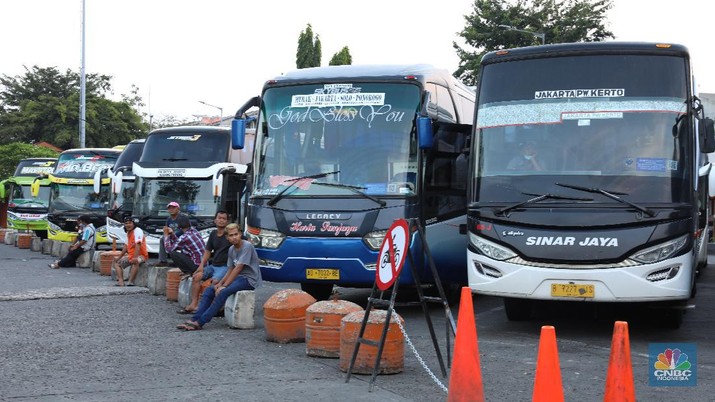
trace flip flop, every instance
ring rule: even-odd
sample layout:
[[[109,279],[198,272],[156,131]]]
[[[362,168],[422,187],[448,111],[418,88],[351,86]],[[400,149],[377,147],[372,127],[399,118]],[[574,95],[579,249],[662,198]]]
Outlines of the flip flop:
[[[184,328],[186,331],[190,331],[201,330],[202,328],[201,326],[192,322],[188,322],[184,324]]]
[[[176,328],[182,330],[186,330],[187,326],[190,322],[188,321],[185,322],[180,324],[176,326]]]
[[[195,310],[188,310],[184,308],[177,311],[178,314],[185,314],[183,315],[193,314],[197,311]]]

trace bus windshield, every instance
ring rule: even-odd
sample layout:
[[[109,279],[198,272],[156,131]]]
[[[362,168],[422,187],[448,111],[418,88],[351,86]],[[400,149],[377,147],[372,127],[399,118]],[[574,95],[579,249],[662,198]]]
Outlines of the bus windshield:
[[[227,162],[228,152],[230,148],[230,130],[224,132],[212,132],[192,131],[170,132],[152,133],[147,139],[141,155],[141,162]]]
[[[221,197],[214,197],[211,179],[152,179],[137,177],[135,184],[138,192],[134,207],[133,213],[138,216],[151,216],[164,217],[169,216],[166,207],[169,202],[175,201],[180,204],[181,212],[193,216],[208,216],[213,217],[221,204]]]
[[[50,187],[50,202],[49,213],[56,214],[66,212],[80,212],[84,211],[101,212],[106,212],[108,208],[109,185],[101,185],[99,194],[94,193],[93,186],[89,185],[81,185],[52,183]]]
[[[259,130],[256,140],[257,157],[254,161],[255,180],[254,195],[272,196],[291,186],[285,196],[352,196],[356,190],[372,195],[414,195],[417,169],[417,155],[414,120],[420,101],[420,88],[411,83],[370,83],[358,82],[351,83],[301,85],[271,88],[265,91],[258,124]],[[321,175],[316,179],[294,180],[301,177]]]
[[[26,208],[41,209],[45,209],[48,207],[48,203],[50,190],[49,186],[40,186],[38,197],[32,197],[31,192],[30,185],[14,185],[12,188],[12,192],[8,201],[8,207],[13,208],[18,208],[22,209]]]
[[[119,153],[115,150],[85,150],[66,151],[60,155],[57,164],[53,173],[54,176],[60,176],[64,178],[92,178],[95,172],[104,168],[112,168],[117,160]]]
[[[557,184],[575,185],[617,193],[632,202],[660,203],[681,202],[689,198],[690,160],[689,150],[694,146],[686,127],[687,66],[684,58],[665,56],[630,55],[598,55],[545,58],[504,62],[485,65],[482,74],[477,120],[474,174],[477,179],[474,194],[480,202],[512,202],[547,193],[577,195]]]

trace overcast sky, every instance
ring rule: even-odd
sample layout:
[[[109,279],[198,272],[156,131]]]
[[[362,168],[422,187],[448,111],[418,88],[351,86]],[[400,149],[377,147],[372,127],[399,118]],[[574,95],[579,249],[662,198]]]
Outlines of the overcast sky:
[[[473,0],[416,1],[412,0],[362,0],[358,2],[340,2],[325,0],[270,0],[248,1],[226,0],[124,0],[120,1],[86,0],[86,72],[112,75],[115,94],[128,93],[132,84],[138,86],[147,106],[145,112],[153,114],[155,119],[171,115],[182,119],[203,115],[218,116],[219,109],[204,105],[200,101],[222,108],[224,116],[231,115],[250,97],[259,94],[264,81],[294,68],[298,36],[309,22],[320,37],[324,65],[344,46],[348,46],[355,64],[429,63],[453,71],[458,67],[458,59],[452,47],[452,41],[461,42],[457,34],[465,25],[464,16],[473,11]],[[81,0],[2,0],[0,7],[3,17],[0,27],[1,47],[0,74],[14,76],[24,74],[23,66],[55,67],[79,71],[81,60]],[[608,13],[608,26],[618,40],[681,43],[690,49],[700,92],[715,93],[715,61],[712,26],[715,15],[715,1],[708,0],[614,0],[615,7]]]

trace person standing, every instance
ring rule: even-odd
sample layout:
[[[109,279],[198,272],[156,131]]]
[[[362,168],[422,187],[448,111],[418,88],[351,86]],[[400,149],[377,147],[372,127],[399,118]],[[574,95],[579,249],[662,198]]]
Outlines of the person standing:
[[[214,317],[223,306],[229,296],[243,290],[253,290],[261,284],[261,276],[258,257],[254,247],[248,240],[242,240],[240,226],[234,222],[226,226],[226,234],[231,244],[228,254],[228,270],[225,276],[215,285],[206,289],[203,293],[197,310],[190,321],[177,325],[177,329],[187,330],[185,331],[199,330]]]
[[[179,236],[168,226],[164,228],[163,244],[166,250],[177,267],[181,270],[184,275],[191,275],[196,271],[201,261],[205,246],[202,238],[198,231],[192,227],[188,216],[180,215],[177,219],[178,229],[183,233]]]
[[[148,260],[148,253],[145,238],[142,229],[137,226],[138,219],[127,216],[124,219],[124,229],[127,234],[127,242],[123,247],[120,254],[114,258],[112,268],[115,272],[118,280],[117,286],[124,286],[124,278],[123,271],[125,267],[131,266],[127,286],[134,286],[134,282],[140,265]]]
[[[193,314],[198,307],[200,289],[203,281],[210,280],[212,285],[220,281],[228,270],[227,262],[228,258],[228,251],[231,245],[225,234],[225,229],[228,224],[229,218],[228,213],[224,210],[219,210],[215,215],[214,223],[217,228],[210,233],[201,262],[193,275],[193,279],[190,293],[191,295],[191,302],[184,308],[177,312],[181,314]]]
[[[78,218],[79,232],[76,241],[70,246],[68,254],[63,258],[54,262],[49,264],[49,267],[53,269],[57,269],[61,267],[73,267],[76,265],[76,261],[83,253],[94,249],[96,241],[95,237],[96,231],[88,215],[82,215]]]
[[[185,216],[180,213],[180,207],[179,202],[173,201],[167,204],[167,210],[169,214],[166,221],[164,228],[164,232],[166,233],[166,227],[170,228],[176,235],[178,238],[183,233],[179,227],[177,221],[179,216]],[[163,239],[159,243],[159,260],[154,266],[160,267],[164,267],[168,266],[168,256]]]

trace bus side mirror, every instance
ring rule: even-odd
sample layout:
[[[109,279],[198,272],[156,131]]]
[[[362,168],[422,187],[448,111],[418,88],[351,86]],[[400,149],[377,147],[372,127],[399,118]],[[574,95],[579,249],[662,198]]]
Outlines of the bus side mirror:
[[[416,119],[416,123],[419,149],[428,149],[432,148],[433,144],[433,138],[432,121],[429,117],[425,116],[418,116]]]
[[[112,181],[112,191],[115,195],[120,193],[121,192],[123,177],[123,173],[124,172],[120,171],[115,175],[113,176]]]
[[[34,198],[38,197],[40,188],[40,178],[35,178],[32,183],[30,187],[32,197]]]
[[[243,149],[245,141],[246,119],[234,119],[231,126],[232,146],[233,149]]]
[[[5,198],[5,182],[6,182],[5,180],[0,182],[0,202],[2,202]]]
[[[715,152],[715,124],[711,118],[702,118],[699,123],[699,135],[701,139],[702,148],[700,152],[706,153],[710,153]]]
[[[93,181],[93,189],[94,193],[99,193],[100,189],[101,181],[102,169],[98,169],[94,174]]]
[[[215,199],[221,196],[223,184],[223,180],[224,176],[221,172],[219,172],[213,176],[212,183],[214,193],[212,194],[214,195]]]

